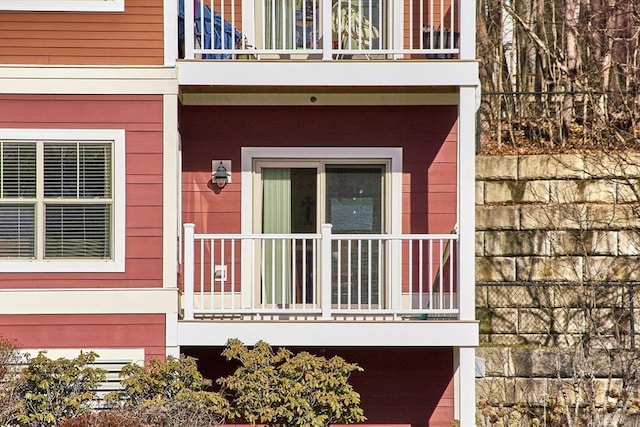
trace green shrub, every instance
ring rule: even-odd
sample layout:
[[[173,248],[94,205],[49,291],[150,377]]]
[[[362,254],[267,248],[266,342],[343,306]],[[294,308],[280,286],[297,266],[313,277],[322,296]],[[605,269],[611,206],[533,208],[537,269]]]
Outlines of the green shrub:
[[[231,416],[253,423],[260,423],[271,427],[308,426],[327,426],[333,423],[349,423],[366,421],[360,405],[360,396],[348,382],[351,372],[363,370],[357,364],[348,363],[338,356],[328,359],[303,352],[294,355],[288,350],[281,348],[275,351],[266,343],[261,341],[256,344],[253,349],[248,349],[238,339],[229,340],[223,354],[229,360],[237,360],[242,364],[232,375],[218,380],[224,392],[231,393]]]
[[[40,352],[37,357],[30,359],[22,372],[24,379],[22,390],[22,395],[24,411],[16,417],[17,422],[24,426],[38,426],[57,425],[62,420],[90,412],[90,402],[96,398],[95,390],[99,382],[104,380],[106,374],[103,370],[87,366],[95,361],[97,354],[92,352],[84,353],[73,359],[60,358],[55,360],[49,359],[44,352]]]
[[[109,395],[108,400],[118,404],[126,410],[135,411],[144,421],[155,425],[172,426],[211,426],[223,423],[228,410],[228,402],[219,394],[206,389],[211,385],[211,381],[203,378],[198,370],[195,359],[188,357],[174,358],[169,356],[166,361],[152,359],[147,367],[131,364],[125,366],[121,373],[123,390]]]

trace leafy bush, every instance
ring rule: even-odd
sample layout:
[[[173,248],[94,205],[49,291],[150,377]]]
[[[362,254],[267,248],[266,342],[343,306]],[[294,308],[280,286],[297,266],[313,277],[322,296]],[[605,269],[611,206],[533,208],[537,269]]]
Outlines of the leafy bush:
[[[348,382],[351,372],[363,370],[358,365],[350,363],[339,357],[333,357],[329,360],[303,352],[294,355],[288,350],[281,348],[275,351],[266,343],[261,341],[256,344],[253,349],[249,349],[237,339],[229,340],[223,354],[229,360],[237,360],[242,364],[232,375],[218,380],[223,391],[232,394],[231,415],[251,423],[261,423],[271,427],[282,426],[327,426],[332,423],[346,423],[361,422],[366,420],[360,405],[360,396]]]
[[[9,425],[15,422],[17,415],[22,413],[24,409],[21,393],[23,382],[23,378],[20,374],[22,358],[16,347],[15,343],[0,338],[0,403],[0,426]]]
[[[109,401],[117,403],[125,410],[134,411],[146,422],[156,425],[171,426],[210,426],[223,423],[228,410],[228,402],[218,393],[207,391],[212,381],[203,378],[197,368],[195,359],[188,357],[175,358],[169,356],[166,361],[152,359],[147,367],[131,364],[125,366],[121,373],[123,389],[108,396]]]
[[[121,411],[106,410],[94,413],[85,414],[69,419],[64,420],[60,423],[60,427],[150,427],[149,425],[142,422],[139,417],[132,413]]]
[[[17,423],[24,426],[37,426],[58,425],[59,421],[90,412],[90,402],[96,398],[95,390],[99,382],[104,380],[106,374],[103,370],[87,366],[95,361],[97,354],[92,352],[84,353],[73,359],[60,358],[55,360],[46,357],[45,352],[40,352],[37,357],[30,359],[27,366],[23,370],[24,383],[22,389],[22,395],[24,411],[16,416]]]

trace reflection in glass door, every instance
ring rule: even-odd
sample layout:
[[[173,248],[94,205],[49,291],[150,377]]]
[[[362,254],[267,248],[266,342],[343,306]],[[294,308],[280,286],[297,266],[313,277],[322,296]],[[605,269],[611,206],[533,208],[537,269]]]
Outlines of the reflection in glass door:
[[[359,238],[355,235],[379,234],[383,233],[383,184],[384,170],[382,166],[374,165],[341,165],[331,166],[327,165],[326,170],[326,222],[332,223],[332,234],[354,234],[354,239],[343,239],[332,242],[332,251],[333,264],[332,269],[332,304],[339,306],[357,307],[380,305],[383,297],[380,287],[380,280],[382,273],[383,242],[376,240],[369,240],[364,236]]]

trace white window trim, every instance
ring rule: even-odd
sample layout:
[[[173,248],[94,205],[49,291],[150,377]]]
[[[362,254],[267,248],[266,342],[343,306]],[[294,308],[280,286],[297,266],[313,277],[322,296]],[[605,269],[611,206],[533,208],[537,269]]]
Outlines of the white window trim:
[[[124,12],[125,8],[124,4],[125,0],[0,0],[0,10],[25,11],[74,11],[97,12]]]
[[[275,160],[302,160],[311,159],[330,160],[334,159],[381,160],[390,160],[389,183],[390,194],[389,201],[392,208],[388,209],[389,219],[389,234],[402,234],[402,148],[394,147],[242,147],[241,152],[241,231],[244,235],[253,233],[253,202],[254,198],[253,169],[254,160],[264,159]]]
[[[0,260],[0,272],[125,272],[125,266],[125,168],[125,131],[121,129],[90,129],[86,130],[68,129],[0,129],[0,140],[53,141],[113,141],[113,160],[114,164],[113,175],[113,260],[9,260]]]

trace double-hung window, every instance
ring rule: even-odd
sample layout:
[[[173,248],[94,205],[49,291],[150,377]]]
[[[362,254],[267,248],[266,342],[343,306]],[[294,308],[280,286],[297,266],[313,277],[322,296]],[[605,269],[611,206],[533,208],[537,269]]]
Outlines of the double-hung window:
[[[124,154],[124,132],[116,130],[6,130],[0,130],[0,271],[122,271],[123,264],[124,216],[123,160]]]

